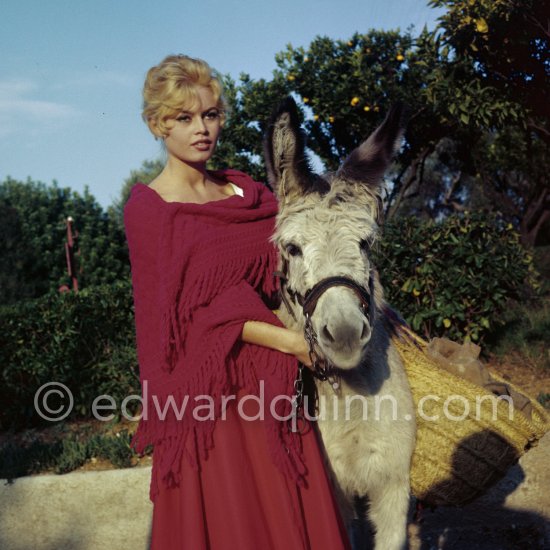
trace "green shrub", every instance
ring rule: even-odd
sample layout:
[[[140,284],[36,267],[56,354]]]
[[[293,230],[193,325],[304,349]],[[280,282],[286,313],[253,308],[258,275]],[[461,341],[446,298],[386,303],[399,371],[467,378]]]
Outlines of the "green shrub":
[[[535,248],[533,258],[536,271],[540,274],[542,282],[542,293],[550,295],[550,246],[541,246]]]
[[[139,381],[134,343],[134,323],[131,286],[129,282],[123,281],[114,284],[87,288],[77,293],[49,294],[37,299],[0,308],[0,359],[1,369],[0,400],[3,405],[0,415],[0,429],[34,426],[45,423],[34,409],[34,394],[43,384],[54,381],[65,385],[73,392],[74,408],[71,418],[90,418],[93,399],[103,393],[109,393],[119,404],[125,396],[139,391]]]
[[[54,466],[62,448],[61,442],[48,443],[40,441],[34,441],[28,445],[23,447],[10,440],[0,445],[0,479],[11,479],[41,472]]]
[[[131,440],[131,436],[127,430],[122,430],[113,436],[105,436],[101,434],[94,436],[88,443],[88,447],[90,455],[110,461],[116,468],[126,468],[132,466],[132,457],[136,456],[130,445]]]
[[[60,454],[56,457],[54,467],[55,473],[62,474],[67,473],[80,467],[90,458],[88,447],[86,443],[72,438],[68,438],[61,441],[61,445]]]
[[[494,216],[477,213],[449,217],[440,222],[423,222],[414,218],[402,218],[388,222],[377,252],[377,263],[388,302],[398,309],[415,331],[431,337],[445,335],[451,339],[480,341],[499,326],[510,300],[519,299],[533,281],[532,258],[519,242],[519,236],[512,227]]]
[[[117,468],[124,468],[132,466],[132,457],[136,455],[130,446],[131,437],[126,429],[113,435],[96,434],[87,439],[83,440],[74,437],[61,440],[61,452],[55,461],[55,472],[61,474],[77,469],[87,461],[93,458],[101,458],[109,461]]]
[[[58,438],[48,442],[35,439],[28,444],[17,444],[12,440],[8,440],[0,446],[0,479],[12,479],[51,470],[58,474],[63,474],[77,469],[93,458],[99,458],[110,461],[115,468],[126,468],[132,466],[132,459],[137,456],[130,446],[131,437],[127,430],[123,430],[115,434],[98,433],[93,435],[83,433],[66,435],[60,434]]]
[[[30,180],[23,182],[8,178],[0,182],[0,248],[3,260],[0,266],[0,304],[14,304],[21,300],[33,299],[51,291],[56,291],[61,284],[72,285],[67,273],[65,249],[66,233],[66,220],[69,215],[74,219],[75,251],[75,269],[80,289],[102,284],[108,284],[129,277],[128,251],[123,228],[119,218],[109,212],[105,212],[87,188],[80,194],[68,188],[61,188],[54,182],[52,186]]]

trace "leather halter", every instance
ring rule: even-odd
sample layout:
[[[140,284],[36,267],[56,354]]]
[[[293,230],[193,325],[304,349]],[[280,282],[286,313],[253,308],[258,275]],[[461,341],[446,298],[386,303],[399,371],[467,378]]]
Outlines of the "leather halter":
[[[325,291],[334,286],[344,286],[353,290],[358,297],[361,303],[361,307],[370,324],[371,320],[371,301],[373,292],[374,282],[372,272],[369,272],[369,278],[368,287],[360,285],[350,278],[342,276],[334,276],[323,279],[318,282],[303,295],[292,289],[286,285],[287,280],[287,261],[284,260],[283,267],[283,271],[274,272],[274,276],[280,277],[281,285],[281,297],[290,315],[297,321],[296,317],[289,303],[285,292],[289,295],[293,302],[301,305],[305,317],[312,317],[319,299]]]
[[[296,291],[286,286],[287,280],[288,261],[283,260],[283,271],[277,271],[273,274],[280,279],[281,297],[290,315],[297,321],[296,316],[288,300],[287,293],[293,302],[301,305],[305,319],[304,335],[309,346],[309,354],[313,370],[313,375],[321,381],[330,380],[334,372],[331,365],[320,359],[316,351],[317,343],[317,337],[311,321],[311,317],[322,294],[328,289],[335,286],[346,286],[355,292],[361,303],[361,308],[369,323],[372,324],[374,280],[372,270],[369,273],[368,288],[357,283],[348,277],[338,276],[329,277],[321,280],[310,289],[303,296]],[[332,385],[335,390],[340,385],[336,380]],[[300,363],[300,380],[303,366]]]
[[[349,278],[341,276],[334,276],[323,279],[306,292],[302,305],[305,316],[306,315],[312,316],[316,307],[318,301],[322,294],[328,289],[335,286],[344,286],[353,290],[360,300],[362,309],[366,312],[367,318],[369,314],[370,301],[371,297],[371,289],[370,289],[372,277],[369,277],[369,289],[365,288]]]

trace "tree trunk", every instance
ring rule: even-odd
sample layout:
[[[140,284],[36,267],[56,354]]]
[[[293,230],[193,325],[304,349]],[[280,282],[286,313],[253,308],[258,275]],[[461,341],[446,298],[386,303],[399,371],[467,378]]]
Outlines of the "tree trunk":
[[[537,196],[531,201],[527,205],[520,221],[520,226],[521,240],[523,244],[530,247],[535,246],[541,230],[550,219],[550,189],[546,188],[542,188]]]
[[[395,188],[390,197],[386,210],[386,216],[388,220],[395,215],[404,199],[407,192],[416,181],[420,187],[422,183],[424,165],[427,158],[435,149],[435,145],[431,144],[429,146],[425,147],[412,163],[409,168],[407,177],[401,184],[401,185]],[[395,183],[398,185],[399,181]]]

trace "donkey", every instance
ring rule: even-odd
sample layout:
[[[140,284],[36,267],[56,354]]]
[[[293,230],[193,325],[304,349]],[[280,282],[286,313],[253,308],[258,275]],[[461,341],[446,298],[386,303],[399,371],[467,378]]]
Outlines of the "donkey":
[[[280,307],[280,318],[287,327],[305,331],[312,347],[312,357],[319,355],[329,368],[328,373],[317,367],[318,424],[333,477],[344,520],[350,530],[354,512],[354,502],[364,497],[368,499],[368,519],[374,529],[375,549],[380,550],[403,549],[406,545],[406,529],[410,492],[409,470],[415,442],[415,418],[413,400],[401,360],[391,341],[391,329],[384,319],[391,311],[385,304],[378,274],[370,259],[370,250],[376,238],[381,216],[382,178],[400,141],[403,130],[403,108],[399,105],[391,110],[384,121],[369,138],[351,153],[337,172],[320,176],[312,172],[305,153],[305,139],[301,129],[296,104],[292,98],[286,98],[273,117],[265,139],[265,155],[269,181],[279,201],[279,211],[273,240],[279,248],[281,257],[281,293],[287,308]]]

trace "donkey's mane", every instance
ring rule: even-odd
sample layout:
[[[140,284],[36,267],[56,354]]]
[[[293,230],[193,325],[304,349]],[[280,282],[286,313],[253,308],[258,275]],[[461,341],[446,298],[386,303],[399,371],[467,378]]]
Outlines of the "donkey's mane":
[[[281,202],[279,221],[284,218],[311,210],[320,212],[344,214],[350,218],[354,218],[362,225],[369,225],[373,232],[377,232],[382,213],[382,201],[380,195],[371,188],[357,183],[343,180],[331,175],[321,177],[331,186],[328,192],[322,193],[312,192],[302,196],[298,201]]]

